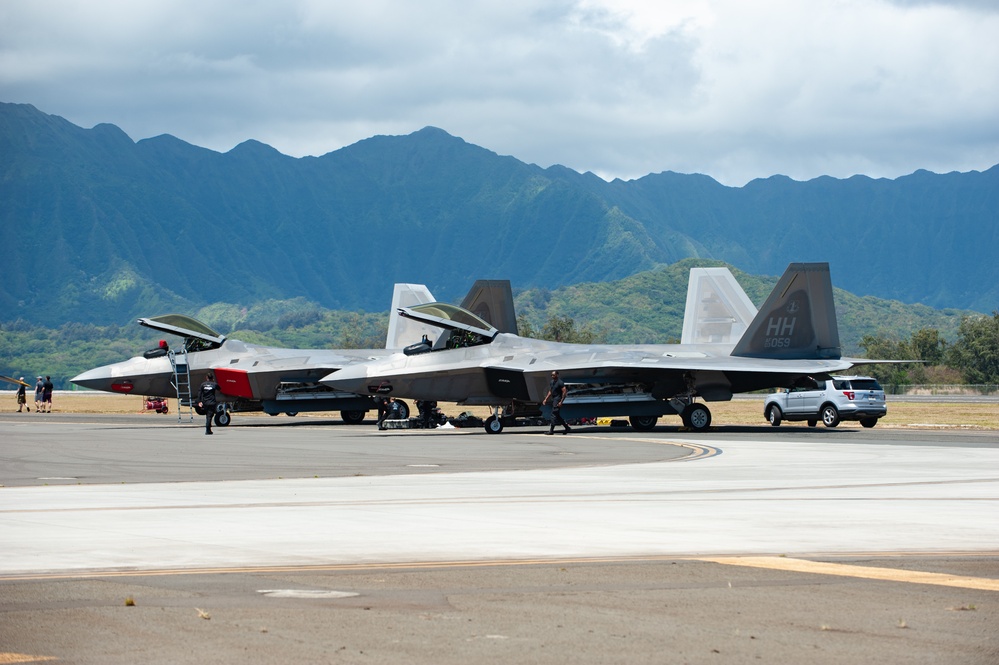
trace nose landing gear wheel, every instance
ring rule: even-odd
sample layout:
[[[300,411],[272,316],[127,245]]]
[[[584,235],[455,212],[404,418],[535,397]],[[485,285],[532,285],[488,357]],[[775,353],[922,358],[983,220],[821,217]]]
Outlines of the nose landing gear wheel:
[[[500,433],[503,429],[503,425],[502,421],[494,416],[490,416],[484,423],[484,427],[487,433],[494,434]]]
[[[226,427],[230,424],[231,420],[231,416],[227,410],[221,410],[216,413],[213,419],[216,425],[222,427]]]

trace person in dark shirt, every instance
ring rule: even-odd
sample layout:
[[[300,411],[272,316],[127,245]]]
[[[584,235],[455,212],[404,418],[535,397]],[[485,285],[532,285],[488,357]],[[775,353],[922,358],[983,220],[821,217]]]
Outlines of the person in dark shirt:
[[[37,381],[35,385],[35,404],[36,408],[34,412],[39,413],[43,412],[42,408],[44,387],[43,376],[37,376]]]
[[[42,405],[46,413],[51,413],[52,403],[52,397],[54,389],[54,385],[50,376],[46,376],[43,385],[43,394]]]
[[[212,421],[215,414],[218,400],[219,385],[215,383],[213,373],[209,372],[199,389],[198,406],[203,409],[206,417],[206,428],[205,435],[212,435]]]
[[[550,388],[542,404],[545,405],[551,400],[552,408],[552,415],[550,428],[546,435],[553,435],[556,424],[560,424],[564,427],[563,434],[568,434],[572,430],[562,417],[560,411],[562,403],[565,398],[567,391],[565,384],[559,377],[559,371],[553,371],[551,375]]]
[[[24,382],[24,376],[19,378],[20,383],[18,386],[16,395],[18,407],[18,412],[22,412],[23,407],[27,409],[27,412],[31,412],[30,406],[27,405],[26,398],[26,384]]]

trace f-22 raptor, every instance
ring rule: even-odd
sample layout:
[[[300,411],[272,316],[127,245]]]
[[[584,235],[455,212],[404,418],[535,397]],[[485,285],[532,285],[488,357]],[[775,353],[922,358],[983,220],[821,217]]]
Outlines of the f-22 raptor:
[[[506,418],[528,409],[536,410],[547,394],[550,373],[557,369],[570,390],[561,410],[562,417],[627,416],[635,430],[651,431],[662,415],[679,415],[686,428],[704,432],[711,425],[711,412],[703,402],[729,401],[735,393],[789,386],[802,377],[823,377],[872,360],[842,357],[828,263],[792,263],[737,341],[711,340],[710,323],[699,333],[684,329],[687,343],[635,345],[575,344],[536,340],[502,332],[471,312],[442,302],[400,308],[398,315],[444,329],[436,341],[410,347],[405,352],[346,367],[320,380],[324,385],[358,394],[389,394],[399,397],[492,406],[493,414],[484,422],[487,433],[501,433]],[[754,314],[752,306],[745,298],[742,309]]]
[[[349,365],[388,355],[401,348],[405,341],[442,333],[441,329],[412,320],[400,319],[397,312],[409,306],[433,301],[432,293],[422,284],[395,284],[385,349],[298,349],[264,346],[227,338],[196,319],[176,314],[138,319],[139,324],[157,331],[177,336],[182,341],[172,348],[163,340],[160,346],[128,360],[88,370],[73,378],[72,382],[83,387],[104,391],[149,396],[175,396],[188,407],[197,388],[211,370],[220,388],[222,403],[215,417],[216,425],[225,426],[230,423],[229,411],[263,411],[272,415],[283,413],[294,415],[302,411],[340,411],[342,420],[351,424],[363,422],[367,411],[377,407],[370,396],[334,390],[319,384],[319,379]],[[489,308],[489,282],[480,281],[473,285],[463,304],[476,309]],[[511,300],[508,311],[496,319],[504,330],[514,325]],[[408,406],[400,402],[402,419],[408,417]]]

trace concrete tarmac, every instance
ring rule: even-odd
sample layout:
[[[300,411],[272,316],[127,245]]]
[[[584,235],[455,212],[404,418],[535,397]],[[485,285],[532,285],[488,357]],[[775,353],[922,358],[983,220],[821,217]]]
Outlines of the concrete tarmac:
[[[378,432],[372,423],[354,427],[313,418],[234,417],[232,425],[206,438],[197,424],[178,425],[175,416],[95,416],[60,414],[0,415],[0,662],[84,662],[561,662],[999,663],[999,436],[995,432],[733,427],[696,435],[665,425],[650,433],[592,427],[550,437],[539,428],[509,428],[499,436],[476,430]]]

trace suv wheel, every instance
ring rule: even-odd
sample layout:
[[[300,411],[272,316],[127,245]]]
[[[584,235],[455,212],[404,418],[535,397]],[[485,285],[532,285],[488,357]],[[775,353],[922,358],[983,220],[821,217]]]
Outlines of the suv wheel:
[[[838,411],[835,406],[831,404],[828,404],[822,407],[821,415],[823,423],[826,427],[833,428],[837,426],[840,421]]]
[[[771,425],[771,426],[776,427],[780,426],[782,419],[782,414],[780,408],[775,405],[771,405],[768,410],[767,415],[767,419]]]

